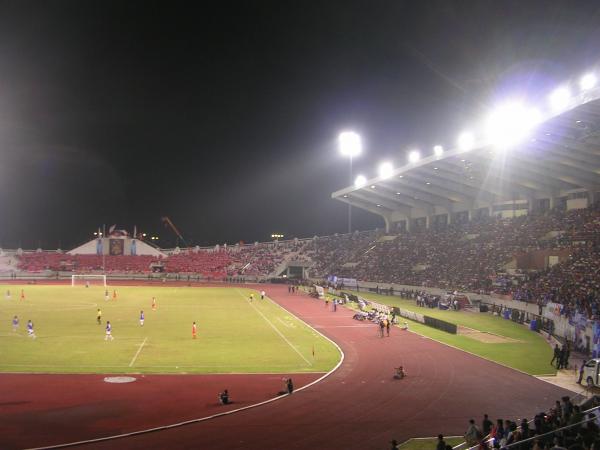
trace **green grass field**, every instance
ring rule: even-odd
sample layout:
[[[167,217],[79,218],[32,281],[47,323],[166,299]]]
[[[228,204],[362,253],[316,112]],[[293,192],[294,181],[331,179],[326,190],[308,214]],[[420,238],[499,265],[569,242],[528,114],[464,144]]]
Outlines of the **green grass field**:
[[[450,311],[418,307],[413,300],[403,299],[399,297],[360,292],[359,295],[377,302],[391,306],[395,306],[467,327],[518,340],[520,342],[502,343],[486,343],[475,340],[465,335],[453,335],[409,320],[411,330],[420,334],[516,369],[534,375],[555,374],[556,370],[550,363],[552,356],[552,349],[540,334],[530,331],[523,325],[488,314]]]
[[[334,367],[341,357],[338,349],[314,330],[269,299],[261,301],[256,293],[252,304],[248,300],[251,290],[240,288],[132,287],[117,287],[117,300],[104,301],[104,288],[100,286],[85,287],[28,285],[0,286],[0,372],[76,373],[278,373],[325,372]],[[114,341],[104,341],[106,319],[112,323]],[[34,322],[37,339],[27,338],[26,323],[30,319]],[[13,315],[18,315],[20,322],[18,333],[13,332],[11,322]],[[191,331],[193,320],[198,324],[198,338],[193,340]],[[145,323],[143,327],[139,323],[140,309],[145,311]],[[97,324],[97,307],[102,310],[102,325]],[[151,305],[153,295],[157,300],[157,309],[153,312]],[[4,297],[7,288],[13,293],[10,301]],[[18,299],[23,287],[26,299]]]

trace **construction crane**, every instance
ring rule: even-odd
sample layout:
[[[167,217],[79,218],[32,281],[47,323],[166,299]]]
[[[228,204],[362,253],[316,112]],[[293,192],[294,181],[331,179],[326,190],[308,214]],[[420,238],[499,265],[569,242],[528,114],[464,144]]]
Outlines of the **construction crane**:
[[[169,217],[165,216],[161,218],[161,220],[165,226],[167,226],[172,229],[173,233],[174,232],[178,239],[181,239],[182,243],[187,247],[187,244],[185,240],[179,231],[172,222]]]

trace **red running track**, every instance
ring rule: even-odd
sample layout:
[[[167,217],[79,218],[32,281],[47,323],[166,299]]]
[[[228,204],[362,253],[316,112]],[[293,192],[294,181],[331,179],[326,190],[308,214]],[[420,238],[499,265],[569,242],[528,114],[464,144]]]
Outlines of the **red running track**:
[[[402,441],[411,437],[464,433],[469,418],[479,420],[485,412],[493,418],[512,418],[530,417],[550,407],[556,399],[570,392],[532,377],[410,333],[393,328],[391,337],[380,338],[375,325],[352,321],[352,311],[341,308],[336,312],[326,310],[323,303],[301,294],[289,295],[286,287],[273,285],[267,289],[270,297],[339,344],[345,354],[345,360],[338,370],[322,381],[302,391],[263,406],[177,428],[76,447],[91,449],[352,449],[385,449],[392,438]],[[65,385],[68,377],[56,377],[68,394],[45,393],[47,405],[36,397],[47,389],[50,376],[0,376],[0,436],[9,436],[8,448],[72,441],[123,432],[180,421],[182,403],[189,417],[198,417],[210,410],[211,398],[205,397],[204,381],[196,381],[197,396],[186,380],[203,380],[210,377],[148,376],[136,383],[106,388],[99,377]],[[280,379],[270,381],[244,376],[238,392],[244,401],[274,392],[282,384]],[[405,380],[392,380],[393,368],[401,363],[409,372]],[[112,391],[103,401],[85,395],[105,390]],[[73,405],[53,407],[52,400],[59,404],[65,395],[72,397]],[[222,389],[225,377],[214,380],[213,394]],[[146,412],[132,421],[131,409]],[[169,394],[153,398],[158,391]],[[5,392],[12,392],[7,402]]]

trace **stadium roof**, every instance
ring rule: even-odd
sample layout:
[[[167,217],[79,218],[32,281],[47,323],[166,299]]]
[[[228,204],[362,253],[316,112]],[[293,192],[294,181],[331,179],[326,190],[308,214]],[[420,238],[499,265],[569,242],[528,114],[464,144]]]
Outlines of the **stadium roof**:
[[[600,190],[600,86],[568,99],[570,103],[559,112],[546,115],[529,135],[519,145],[505,149],[500,149],[489,141],[475,141],[471,147],[456,148],[434,154],[395,169],[388,176],[369,179],[362,187],[350,186],[331,194],[333,198],[384,217],[387,225],[401,220],[474,210],[498,203],[519,200],[555,199],[575,190],[585,189],[593,195]]]

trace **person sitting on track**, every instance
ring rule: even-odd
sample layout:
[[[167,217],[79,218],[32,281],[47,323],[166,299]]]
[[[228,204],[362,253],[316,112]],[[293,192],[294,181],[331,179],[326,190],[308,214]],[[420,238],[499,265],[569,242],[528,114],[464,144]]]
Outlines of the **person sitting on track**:
[[[224,405],[229,404],[231,403],[227,389],[226,388],[223,392],[219,393],[218,399],[219,399],[220,404]]]
[[[395,375],[394,376],[395,379],[401,379],[405,378],[407,374],[403,367],[404,366],[400,366],[395,369],[396,371]]]

